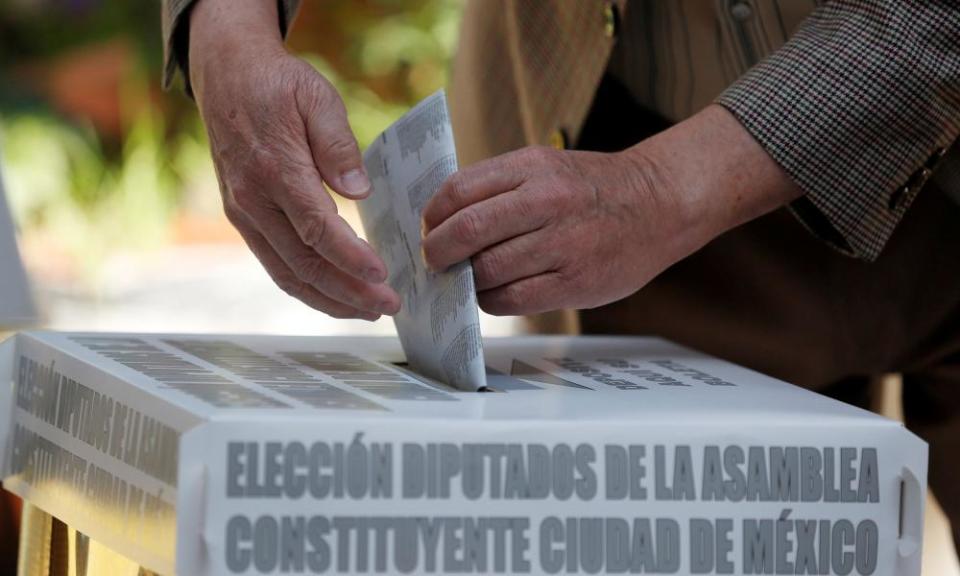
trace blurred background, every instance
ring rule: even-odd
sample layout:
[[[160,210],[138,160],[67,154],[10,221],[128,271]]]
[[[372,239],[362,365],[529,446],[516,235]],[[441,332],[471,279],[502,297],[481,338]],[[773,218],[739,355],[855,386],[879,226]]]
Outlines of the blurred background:
[[[160,90],[162,55],[159,3],[124,0],[0,0],[0,153],[21,249],[43,317],[42,327],[61,330],[282,333],[287,334],[393,334],[392,322],[334,321],[286,296],[273,284],[224,217],[204,130],[193,103],[177,89],[167,94]],[[444,86],[457,37],[461,0],[328,0],[305,3],[288,45],[324,73],[339,88],[362,148],[419,99]],[[925,545],[924,574],[939,576],[960,575],[944,521],[931,504]],[[484,335],[507,335],[521,329],[515,320],[482,316]],[[894,381],[885,412],[896,417],[898,401]],[[341,201],[341,212],[351,221],[358,222],[353,205]]]
[[[0,4],[0,151],[21,246],[47,328],[67,330],[201,331],[315,334],[394,332],[389,318],[376,323],[332,321],[278,291],[224,217],[204,129],[193,103],[177,88],[167,94],[160,90],[162,51],[159,4],[118,0],[3,0]],[[421,98],[444,86],[456,40],[462,3],[456,0],[332,0],[305,3],[288,43],[340,89],[361,148]],[[514,329],[514,321],[484,317],[483,328],[487,335],[508,334]],[[341,202],[341,213],[358,223],[351,203]]]

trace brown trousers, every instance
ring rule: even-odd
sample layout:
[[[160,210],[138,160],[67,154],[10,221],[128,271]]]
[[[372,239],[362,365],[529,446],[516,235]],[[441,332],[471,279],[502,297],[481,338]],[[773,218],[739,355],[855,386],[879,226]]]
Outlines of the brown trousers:
[[[929,483],[952,523],[955,543],[960,544],[960,208],[932,183],[921,192],[877,262],[867,263],[844,257],[810,234],[785,208],[724,234],[694,255],[678,263],[631,297],[599,308],[580,312],[580,327],[585,334],[655,334],[785,380],[859,405],[869,405],[869,379],[892,371],[904,374],[903,400],[906,425],[930,444]],[[608,78],[603,82],[577,147],[585,149],[612,150],[625,147],[664,127],[667,123],[635,107],[620,86]]]

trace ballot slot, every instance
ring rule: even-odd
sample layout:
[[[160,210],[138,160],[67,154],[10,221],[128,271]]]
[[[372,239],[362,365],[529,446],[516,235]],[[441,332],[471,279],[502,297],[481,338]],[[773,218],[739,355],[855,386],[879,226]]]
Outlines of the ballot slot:
[[[437,380],[430,378],[419,373],[414,370],[407,361],[390,361],[385,363],[399,370],[405,375],[420,384],[439,390],[450,393],[464,392],[462,390],[445,384]]]
[[[380,364],[386,364],[402,372],[419,383],[447,392],[503,392],[557,390],[592,392],[592,388],[572,381],[568,373],[545,370],[529,363],[529,359],[521,359],[513,358],[506,373],[487,365],[483,368],[486,384],[474,390],[463,390],[427,376],[417,371],[405,360],[381,360]]]
[[[457,393],[461,392],[469,394],[476,392],[507,392],[503,387],[490,384],[491,379],[495,380],[508,376],[487,366],[486,370],[487,378],[487,385],[473,390],[461,390],[445,384],[439,381],[417,373],[410,367],[410,363],[406,361],[399,361],[397,362],[389,362],[390,365],[402,371],[422,384],[436,388],[445,392],[453,392]],[[514,388],[518,386],[522,388],[535,388],[535,386],[522,382],[515,378],[511,378],[516,384]]]

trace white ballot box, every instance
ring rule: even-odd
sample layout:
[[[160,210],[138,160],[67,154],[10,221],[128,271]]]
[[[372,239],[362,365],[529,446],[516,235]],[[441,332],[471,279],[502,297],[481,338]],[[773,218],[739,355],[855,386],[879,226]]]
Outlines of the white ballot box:
[[[726,362],[653,338],[522,337],[484,340],[487,392],[460,391],[426,379],[405,368],[399,342],[393,338],[23,333],[0,345],[0,429],[4,486],[84,536],[149,570],[164,574],[573,574],[577,573],[919,575],[928,447],[900,424]]]

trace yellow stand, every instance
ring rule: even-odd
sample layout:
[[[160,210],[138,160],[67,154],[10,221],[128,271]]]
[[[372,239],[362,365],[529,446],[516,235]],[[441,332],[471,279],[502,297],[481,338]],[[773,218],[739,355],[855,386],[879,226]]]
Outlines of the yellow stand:
[[[18,557],[18,576],[159,576],[139,566],[134,562],[59,521],[35,506],[25,503],[23,507],[22,523]]]

